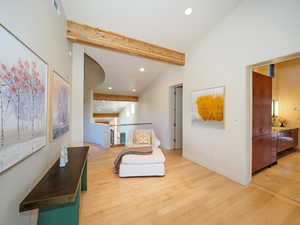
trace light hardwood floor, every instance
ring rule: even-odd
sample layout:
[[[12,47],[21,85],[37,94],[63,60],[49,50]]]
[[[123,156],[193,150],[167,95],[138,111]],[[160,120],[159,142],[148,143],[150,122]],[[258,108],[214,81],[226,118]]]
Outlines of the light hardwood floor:
[[[243,186],[233,182],[226,178],[183,158],[178,151],[165,152],[166,158],[167,173],[165,177],[143,178],[120,178],[112,172],[112,163],[119,149],[116,148],[105,150],[92,146],[88,160],[88,191],[82,194],[80,225],[115,225],[119,224],[134,225],[222,225],[300,225],[300,206],[291,201],[263,190],[255,185]]]
[[[279,159],[278,164],[264,170],[254,176],[253,177],[253,183],[254,183],[273,192],[281,195],[292,200],[294,200],[300,203],[300,152],[296,151]]]

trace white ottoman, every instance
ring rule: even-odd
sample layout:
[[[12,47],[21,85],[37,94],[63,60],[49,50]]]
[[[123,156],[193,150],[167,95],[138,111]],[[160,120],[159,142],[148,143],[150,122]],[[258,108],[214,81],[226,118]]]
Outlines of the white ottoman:
[[[120,165],[119,176],[122,177],[129,177],[150,176],[164,176],[165,174],[165,157],[161,150],[157,147],[153,147],[153,151],[152,154],[146,155],[133,155],[135,154],[129,155],[125,155],[122,159],[122,161]]]

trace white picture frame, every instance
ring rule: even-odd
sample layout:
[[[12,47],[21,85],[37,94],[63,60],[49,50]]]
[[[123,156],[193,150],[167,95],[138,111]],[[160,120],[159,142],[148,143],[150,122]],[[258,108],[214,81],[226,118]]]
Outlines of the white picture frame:
[[[225,86],[220,86],[216,87],[197,90],[192,92],[192,119],[191,117],[192,122],[192,126],[196,127],[199,126],[204,126],[217,128],[221,128],[221,129],[225,128]]]

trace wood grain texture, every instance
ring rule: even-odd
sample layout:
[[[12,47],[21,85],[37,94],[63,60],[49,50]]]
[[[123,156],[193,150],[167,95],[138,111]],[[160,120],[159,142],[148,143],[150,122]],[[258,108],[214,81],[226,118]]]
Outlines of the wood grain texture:
[[[97,121],[94,123],[101,124],[107,124],[107,125],[111,123],[108,121]]]
[[[108,49],[142,57],[159,61],[166,62],[172,64],[183,66],[185,65],[185,54],[177,51],[149,43],[135,39],[109,31],[76,22],[69,20],[67,22],[67,38],[71,41]]]
[[[117,113],[93,113],[93,117],[96,118],[112,118],[117,117],[120,115]]]
[[[49,207],[56,206],[64,204],[71,203],[75,201],[77,191],[80,184],[80,179],[84,169],[87,159],[87,154],[89,149],[88,145],[84,147],[73,147],[68,149],[69,155],[69,161],[65,168],[59,168],[59,160],[54,164],[42,178],[40,181],[20,204],[20,212],[40,208],[38,209]]]
[[[273,148],[272,135],[260,135],[262,136],[253,137],[252,140],[252,173],[256,172],[272,164],[273,162]]]
[[[202,224],[211,225],[300,225],[300,207],[292,202],[262,190],[253,185],[242,186],[228,179],[182,157],[180,151],[164,151],[166,158],[166,177],[132,178],[120,178],[112,172],[113,161],[120,148],[101,149],[92,145],[89,156],[89,177],[88,181],[89,191],[82,194],[81,203],[81,212],[80,225],[122,225],[126,224],[135,225],[197,225]]]
[[[253,183],[265,188],[275,193],[295,201],[299,202],[299,206],[300,204],[300,151],[290,150],[283,153],[283,156],[279,155],[278,164],[271,167],[253,176]]]
[[[281,152],[291,148],[293,148],[297,147],[298,143],[298,128],[294,128],[296,129],[292,129],[280,131],[277,134],[277,152]]]
[[[99,101],[105,100],[106,101],[123,101],[134,102],[138,102],[139,99],[138,96],[131,96],[123,95],[109,94],[97,93],[93,93],[93,99]]]
[[[272,164],[277,162],[277,156],[278,142],[277,135],[276,133],[272,133],[272,157],[271,162]]]
[[[252,173],[256,172],[272,164],[274,158],[272,140],[272,117],[271,113],[272,107],[272,78],[255,72],[253,72],[253,113],[252,146]]]
[[[267,135],[272,133],[272,78],[255,72],[253,72],[253,137],[259,136],[262,135]]]

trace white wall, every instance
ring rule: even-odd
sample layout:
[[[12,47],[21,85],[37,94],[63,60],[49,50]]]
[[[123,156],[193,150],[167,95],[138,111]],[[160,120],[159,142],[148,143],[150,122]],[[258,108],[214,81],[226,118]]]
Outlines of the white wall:
[[[184,78],[184,156],[243,184],[250,182],[250,140],[249,85],[249,74],[246,68],[249,65],[300,51],[300,33],[299,26],[300,16],[298,12],[300,1],[296,0],[288,0],[283,2],[279,0],[270,0],[266,1],[253,0],[245,1],[201,42],[196,45],[188,55],[188,62]],[[220,85],[226,85],[225,120],[225,130],[220,130],[208,128],[197,128],[191,127],[190,119],[191,111],[191,90],[212,87]]]
[[[137,102],[133,102],[128,104],[127,104],[124,108],[119,114],[118,123],[121,124],[128,124],[140,122],[138,120],[139,103]]]
[[[240,183],[245,184],[250,181],[250,143],[250,83],[248,66],[274,58],[300,52],[300,21],[300,0],[288,0],[284,1],[278,0],[246,0],[230,15],[226,18],[205,37],[195,44],[191,51],[187,53],[187,66],[180,72],[183,77],[184,90],[183,107],[183,137],[184,141],[183,148],[183,153],[185,157]],[[211,87],[226,85],[225,112],[225,130],[203,127],[191,127],[191,91]],[[168,110],[167,93],[169,85],[180,80],[176,75],[176,71],[173,78],[171,74],[162,74],[143,94],[143,112],[148,120],[152,120],[164,147],[168,142]]]
[[[84,101],[84,142],[101,145],[101,147],[105,148],[109,147],[110,141],[110,130],[108,125],[104,124],[99,124],[95,123],[93,118],[92,115],[93,111],[92,113],[93,106],[92,108],[93,96],[93,92],[90,90],[91,91],[89,96],[85,96]]]
[[[84,139],[84,46],[77,44],[73,44],[72,49],[72,72],[74,79],[72,79],[72,86],[73,88],[71,102],[72,100],[71,109],[72,113],[71,122],[71,130],[72,132],[71,139],[73,143],[79,143],[77,144],[83,143]]]
[[[140,122],[138,119],[139,103],[137,102],[132,102],[127,105],[124,108],[119,114],[118,120],[118,124],[131,124]],[[131,126],[119,126],[118,128],[118,132],[125,132],[126,134],[126,138],[127,140],[130,131],[138,128],[139,127],[135,126],[129,125]]]
[[[170,118],[170,113],[169,109],[170,105],[170,87],[174,85],[182,83],[184,71],[182,67],[171,71],[165,74],[161,75],[153,81],[139,97],[139,101],[138,116],[139,122],[153,123],[153,128],[157,136],[161,142],[161,146],[166,149],[172,149],[171,139]]]
[[[85,142],[99,145],[104,148],[108,148],[110,144],[110,132],[109,125],[104,124],[88,123],[86,124],[85,137]]]
[[[30,0],[25,1],[11,0],[1,1],[0,14],[0,22],[38,54],[49,64],[49,69],[54,69],[60,74],[66,77],[71,77],[71,59],[68,55],[69,45],[65,37],[66,31],[66,25],[62,10],[62,15],[58,16],[50,1]],[[58,154],[59,147],[62,142],[68,143],[70,134],[67,134],[62,137],[49,144],[41,150],[4,172],[0,174],[0,185],[1,189],[0,194],[0,225],[26,225],[31,224],[30,212],[19,214],[19,204],[37,181],[45,169],[49,167],[56,158]]]

